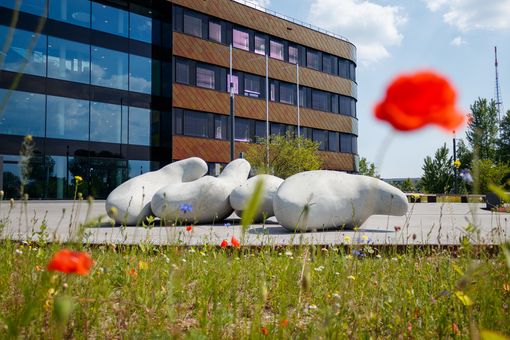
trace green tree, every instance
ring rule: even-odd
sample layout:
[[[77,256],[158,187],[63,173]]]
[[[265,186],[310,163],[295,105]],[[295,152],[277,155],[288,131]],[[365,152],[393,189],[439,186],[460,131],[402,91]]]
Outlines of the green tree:
[[[321,159],[318,153],[319,143],[302,137],[297,137],[291,134],[283,135],[274,135],[270,137],[269,144],[269,167],[267,166],[266,141],[265,137],[257,140],[258,143],[249,145],[246,151],[245,157],[257,174],[268,173],[282,178],[286,178],[294,174],[305,171],[321,169],[322,163]]]
[[[507,177],[510,173],[510,168],[506,163],[495,164],[489,160],[478,160],[473,163],[475,182],[478,178],[478,191],[476,187],[474,190],[478,193],[483,194],[489,192],[489,184],[501,185],[505,185]]]
[[[400,190],[407,193],[416,191],[415,190],[415,187],[413,183],[410,178],[408,178],[402,182],[400,186]]]
[[[494,99],[489,102],[483,98],[478,98],[470,107],[471,112],[469,118],[468,125],[468,129],[466,132],[467,139],[475,156],[480,159],[496,160],[496,156],[497,136],[498,132],[497,109]]]
[[[498,141],[498,151],[499,161],[505,163],[510,163],[510,109],[502,118],[499,126],[500,130],[500,135]]]
[[[424,160],[424,164],[421,168],[424,172],[419,184],[426,193],[445,193],[449,192],[452,184],[453,174],[452,157],[449,156],[449,150],[445,144],[436,151],[433,159],[428,155]]]
[[[364,157],[362,157],[359,162],[359,175],[363,175],[368,176],[379,178],[380,177],[377,171],[376,167],[374,163],[370,162]]]

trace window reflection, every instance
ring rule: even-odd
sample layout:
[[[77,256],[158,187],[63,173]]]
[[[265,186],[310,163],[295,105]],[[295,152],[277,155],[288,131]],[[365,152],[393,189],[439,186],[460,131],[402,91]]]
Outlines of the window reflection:
[[[257,35],[255,35],[255,53],[263,55],[265,55],[265,37]]]
[[[131,91],[140,92],[144,93],[151,94],[152,90],[152,59],[135,55],[130,55],[129,58],[130,62],[129,85],[129,90]]]
[[[89,83],[90,56],[89,45],[49,36],[48,39],[48,77],[85,83]]]
[[[289,54],[289,62],[295,64],[299,63],[298,62],[298,48],[294,46],[289,46],[288,50]]]
[[[342,133],[340,135],[340,152],[349,153],[351,153],[352,149],[352,140],[351,135]]]
[[[202,22],[201,18],[194,14],[189,13],[185,13],[184,16],[184,33],[186,33],[197,37],[202,38]]]
[[[89,101],[53,96],[47,96],[47,127],[46,136],[52,138],[60,138],[78,140],[88,140],[89,124]]]
[[[41,76],[46,76],[46,36],[42,35],[37,35],[31,32],[18,29],[15,29],[14,36],[5,56],[4,61],[2,65],[2,69],[15,72],[21,72]],[[0,26],[0,41],[6,41],[9,29],[7,26]],[[36,42],[31,52],[29,48],[35,38]]]
[[[151,162],[149,161],[135,160],[129,160],[128,162],[129,178],[132,178],[140,175],[150,171],[151,167],[150,168]]]
[[[307,61],[306,59],[307,65],[307,67],[317,70],[321,69],[320,68],[320,63],[319,56],[318,52],[312,51],[307,51],[306,55],[307,57]]]
[[[109,104],[97,102],[91,102],[90,110],[90,140],[92,141],[116,143],[121,143],[121,119],[122,113],[127,114],[127,108],[119,105]]]
[[[190,111],[185,111],[184,115],[183,134],[189,136],[204,137],[208,137],[208,115],[203,113]]]
[[[90,27],[90,0],[51,0],[49,4],[49,17],[52,19],[80,26],[86,27]]]
[[[149,109],[130,107],[129,110],[129,131],[128,133],[129,137],[128,139],[130,144],[149,146],[150,144],[151,113]]]
[[[19,91],[12,91],[6,105],[0,112],[0,133],[12,135],[30,135],[38,137],[44,137],[45,116],[44,112],[45,102],[45,95]],[[5,98],[9,90],[0,89],[0,98]]]
[[[130,12],[130,38],[136,40],[142,41],[148,43],[152,43],[152,18],[135,13]]]
[[[251,125],[250,123],[251,121],[247,119],[241,118],[236,118],[235,121],[235,139],[236,141],[249,142],[251,139],[250,127]]]
[[[92,28],[101,31],[125,37],[129,36],[128,35],[128,12],[117,8],[93,2],[92,3]]]
[[[32,14],[39,16],[46,16],[46,0],[24,0],[20,1],[20,5],[19,9],[20,11]],[[3,0],[0,2],[0,6],[6,7],[12,9],[16,9],[16,0]]]
[[[229,137],[227,137],[228,125],[228,117],[226,116],[215,116],[215,139],[220,139],[225,140]]]
[[[248,96],[253,97],[259,98],[261,94],[260,89],[260,79],[258,76],[246,74],[245,76],[244,89],[244,95]]]
[[[246,32],[237,29],[233,29],[233,47],[239,48],[245,50],[249,51],[249,34]]]
[[[282,60],[284,59],[283,48],[283,44],[279,42],[272,40],[270,42],[270,55],[271,57],[277,59]]]
[[[189,84],[190,82],[189,68],[189,64],[188,63],[184,61],[176,60],[176,65],[175,76],[176,82],[184,84]]]
[[[196,84],[197,86],[206,88],[213,89],[215,88],[215,72],[212,70],[201,67],[197,67],[196,72]]]
[[[128,88],[128,54],[121,52],[94,46],[92,48],[92,62],[91,83],[96,85],[127,90]]]
[[[221,43],[222,43],[222,32],[220,23],[212,22],[213,21],[209,22],[209,39],[216,42]]]

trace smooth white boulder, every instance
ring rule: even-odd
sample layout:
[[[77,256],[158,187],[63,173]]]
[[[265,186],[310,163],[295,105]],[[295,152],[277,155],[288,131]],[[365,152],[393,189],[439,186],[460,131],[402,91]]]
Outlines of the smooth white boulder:
[[[208,176],[203,177],[191,182],[183,183],[174,183],[164,186],[154,194],[151,204],[152,210],[155,214],[166,222],[175,221],[194,223],[211,223],[223,220],[233,212],[233,208],[230,206],[229,197],[232,191],[238,186],[242,184],[246,181],[250,171],[250,165],[245,159],[236,159],[227,165],[218,177]],[[191,212],[181,208],[184,206],[191,206]]]
[[[208,170],[207,163],[203,160],[197,157],[194,157],[168,164],[159,170],[142,174],[123,183],[111,192],[106,201],[105,206],[108,215],[118,223],[129,225],[139,225],[143,219],[151,214],[151,209],[150,204],[154,194],[162,187],[171,183],[177,183],[193,181],[203,176]]]
[[[275,176],[264,174],[255,176],[249,179],[243,184],[233,190],[230,196],[230,204],[238,216],[242,216],[242,213],[246,205],[253,194],[257,182],[261,180],[263,181],[263,191],[262,200],[260,205],[259,212],[255,217],[254,222],[260,222],[274,215],[273,204],[273,200],[279,187],[284,180]]]
[[[359,227],[370,215],[379,214],[401,216],[407,212],[408,204],[406,197],[400,190],[376,178],[333,171],[322,170],[299,173],[288,178],[280,185],[273,203],[275,215],[279,223],[284,227],[293,231],[304,231],[347,228]]]

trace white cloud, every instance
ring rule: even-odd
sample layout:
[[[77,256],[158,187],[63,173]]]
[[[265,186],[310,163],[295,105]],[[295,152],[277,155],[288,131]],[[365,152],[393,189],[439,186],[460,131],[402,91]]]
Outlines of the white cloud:
[[[423,0],[431,11],[436,11],[440,9],[444,9],[443,20],[463,32],[476,29],[490,30],[505,29],[510,29],[510,0],[494,0],[490,1],[482,0]]]
[[[313,24],[331,31],[346,37],[356,45],[359,61],[363,64],[368,64],[373,63],[390,56],[388,48],[392,46],[397,46],[401,43],[403,36],[399,30],[400,26],[407,21],[407,17],[403,12],[402,8],[394,6],[385,6],[364,0],[313,0],[308,20]]]
[[[460,45],[466,44],[466,41],[460,36],[456,36],[450,43],[450,45],[457,47],[462,46]]]
[[[234,0],[234,1],[246,4],[247,6],[254,7],[259,7],[268,8],[269,4],[270,4],[270,0]]]

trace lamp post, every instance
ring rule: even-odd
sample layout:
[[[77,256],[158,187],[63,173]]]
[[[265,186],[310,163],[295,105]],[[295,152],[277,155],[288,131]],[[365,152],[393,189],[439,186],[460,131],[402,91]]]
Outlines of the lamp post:
[[[229,55],[229,60],[230,66],[229,70],[230,76],[229,82],[230,98],[230,124],[231,128],[230,141],[230,160],[233,161],[235,156],[235,143],[234,139],[235,135],[234,106],[234,85],[233,81],[232,60],[232,44],[230,44]]]
[[[458,192],[458,187],[457,189],[458,183],[458,166],[460,166],[459,162],[457,161],[456,142],[456,135],[454,130],[453,132],[453,156],[454,176],[454,194],[457,194]]]

